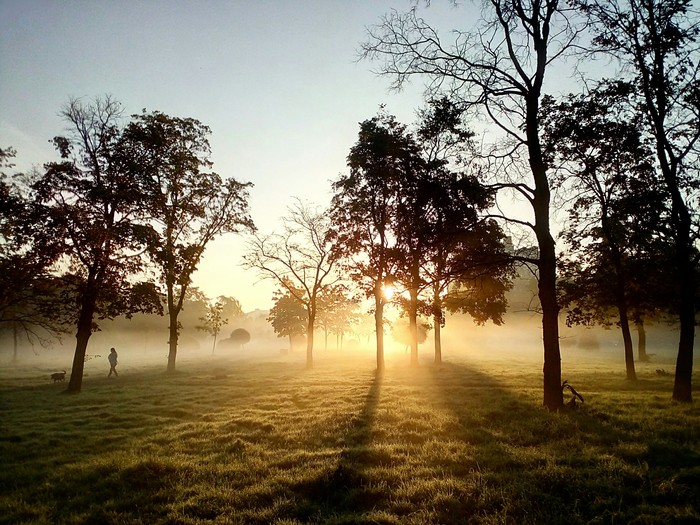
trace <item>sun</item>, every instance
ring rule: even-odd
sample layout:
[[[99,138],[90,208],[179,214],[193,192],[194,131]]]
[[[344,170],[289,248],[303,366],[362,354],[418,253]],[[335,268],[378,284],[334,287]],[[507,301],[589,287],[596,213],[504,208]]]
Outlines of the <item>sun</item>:
[[[396,292],[396,290],[394,286],[390,284],[386,284],[382,286],[382,292],[383,296],[387,301],[391,301],[393,297]]]

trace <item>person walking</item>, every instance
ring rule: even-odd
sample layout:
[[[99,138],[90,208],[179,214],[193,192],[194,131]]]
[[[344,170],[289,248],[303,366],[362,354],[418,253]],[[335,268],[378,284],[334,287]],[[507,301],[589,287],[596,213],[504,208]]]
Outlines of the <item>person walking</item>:
[[[110,365],[110,369],[108,377],[111,377],[113,373],[117,378],[118,376],[116,369],[118,363],[117,359],[118,355],[114,347],[112,347],[109,354],[108,358]]]

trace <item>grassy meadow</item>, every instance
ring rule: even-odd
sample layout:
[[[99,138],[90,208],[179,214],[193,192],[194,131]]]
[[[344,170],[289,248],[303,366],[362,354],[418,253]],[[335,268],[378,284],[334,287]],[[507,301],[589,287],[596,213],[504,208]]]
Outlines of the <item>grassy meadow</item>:
[[[23,365],[0,365],[0,523],[7,524],[462,524],[537,524],[700,523],[700,408],[671,402],[672,376],[657,375],[658,364],[639,364],[639,382],[626,382],[622,363],[603,360],[564,364],[565,376],[586,398],[579,410],[552,414],[541,407],[541,360],[453,357],[437,368],[427,359],[412,370],[403,351],[387,361],[386,373],[378,377],[372,353],[317,351],[315,369],[307,370],[298,354],[251,361],[213,356],[203,359],[180,359],[176,374],[166,375],[163,363],[122,370],[119,379],[106,379],[107,360],[85,378],[81,395],[64,395],[65,384],[51,384],[47,375],[54,369]]]

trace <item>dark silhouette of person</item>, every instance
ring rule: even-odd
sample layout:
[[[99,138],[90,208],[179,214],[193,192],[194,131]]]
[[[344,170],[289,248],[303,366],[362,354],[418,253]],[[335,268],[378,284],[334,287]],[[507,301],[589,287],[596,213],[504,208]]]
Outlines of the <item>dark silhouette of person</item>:
[[[108,377],[111,377],[113,373],[117,378],[118,376],[116,369],[118,363],[117,359],[118,355],[114,347],[112,347],[109,354],[108,358],[110,365],[110,369]]]

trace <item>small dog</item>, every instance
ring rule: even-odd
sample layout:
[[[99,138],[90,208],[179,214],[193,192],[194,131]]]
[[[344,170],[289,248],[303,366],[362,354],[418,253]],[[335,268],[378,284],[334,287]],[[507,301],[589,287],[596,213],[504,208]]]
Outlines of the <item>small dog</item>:
[[[64,369],[62,372],[58,372],[54,373],[51,374],[51,378],[55,384],[57,382],[61,382],[65,381],[65,378],[66,372]]]

